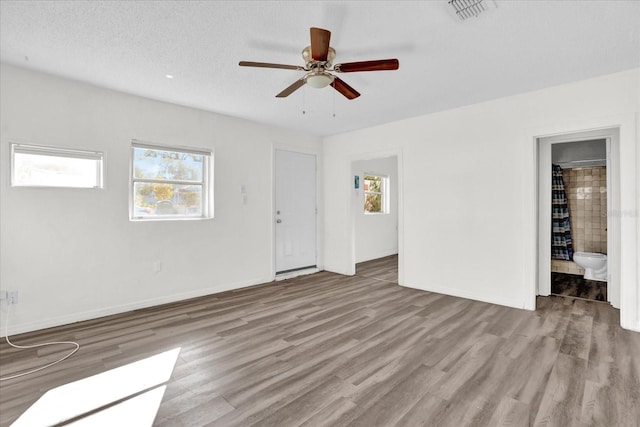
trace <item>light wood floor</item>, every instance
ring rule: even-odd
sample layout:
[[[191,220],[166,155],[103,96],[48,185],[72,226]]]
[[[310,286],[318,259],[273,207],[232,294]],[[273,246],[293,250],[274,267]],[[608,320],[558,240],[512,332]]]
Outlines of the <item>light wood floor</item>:
[[[405,288],[379,278],[392,276],[395,258],[389,256],[387,268],[376,262],[359,266],[357,277],[346,277],[326,272],[70,325],[14,337],[15,342],[32,343],[48,340],[76,340],[83,346],[73,358],[40,374],[0,383],[0,425],[9,425],[48,389],[177,347],[182,349],[155,421],[158,426],[243,426],[346,425],[369,426],[487,426],[506,425],[583,426],[637,426],[640,415],[640,334],[620,329],[618,311],[603,303],[559,297],[538,298],[538,311],[531,312]],[[34,351],[10,349],[4,342],[0,347],[2,376],[41,363]],[[58,356],[49,350],[40,352],[43,360]]]
[[[356,264],[356,275],[366,277],[397,283],[398,281],[398,266],[397,255],[393,255],[386,257],[372,260]]]

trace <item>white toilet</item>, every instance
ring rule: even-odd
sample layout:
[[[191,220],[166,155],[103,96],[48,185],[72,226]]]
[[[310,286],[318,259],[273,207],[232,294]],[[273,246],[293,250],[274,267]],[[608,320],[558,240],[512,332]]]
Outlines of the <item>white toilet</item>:
[[[573,261],[581,267],[585,269],[584,278],[590,280],[603,281],[607,282],[607,256],[599,253],[583,252],[577,252],[573,254]]]

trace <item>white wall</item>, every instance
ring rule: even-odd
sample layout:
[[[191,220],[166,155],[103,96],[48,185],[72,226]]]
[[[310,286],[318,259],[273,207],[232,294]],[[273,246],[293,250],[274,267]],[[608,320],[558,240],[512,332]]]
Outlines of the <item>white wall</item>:
[[[623,72],[401,121],[327,138],[324,142],[325,180],[325,269],[351,275],[352,246],[340,236],[350,235],[352,226],[348,213],[350,200],[350,160],[377,151],[394,150],[402,153],[401,180],[403,184],[400,224],[401,285],[522,308],[533,309],[535,305],[537,224],[536,217],[536,177],[535,138],[556,131],[573,132],[601,127],[620,126],[621,178],[621,207],[624,213],[621,223],[621,274],[622,323],[625,328],[640,330],[640,293],[638,289],[638,222],[640,157],[637,153],[637,114],[640,110],[640,69]]]
[[[399,154],[400,164],[400,282],[404,285],[532,310],[534,301],[537,232],[535,206],[535,139],[540,136],[620,125],[621,177],[621,318],[624,327],[640,330],[639,260],[640,152],[638,146],[640,99],[640,70],[628,71],[326,138],[321,148],[319,139],[220,115],[154,101],[3,65],[0,71],[0,288],[20,292],[20,303],[12,307],[11,334],[267,281],[273,279],[273,147],[319,154],[320,188],[319,245],[325,256],[318,263],[331,271],[353,274],[354,231],[351,209],[353,160]],[[213,148],[215,155],[215,220],[174,222],[129,222],[128,217],[128,176],[130,140],[135,139],[160,143]],[[106,189],[99,190],[9,188],[9,141],[106,151]],[[248,204],[243,206],[240,185],[247,187]],[[161,273],[152,272],[155,261],[163,261]]]
[[[320,139],[242,120],[128,95],[18,68],[2,65],[0,85],[1,166],[0,187],[0,288],[19,291],[19,304],[12,307],[9,333],[17,333],[268,281],[274,278],[273,251],[273,147],[320,154]],[[211,148],[215,156],[215,219],[196,221],[130,222],[128,218],[129,164],[130,143],[132,139],[159,143]],[[15,188],[9,186],[9,142],[16,142],[105,151],[105,186],[103,190]],[[247,204],[243,206],[240,188],[244,184],[247,190]],[[163,262],[162,271],[154,274],[155,261]]]
[[[361,262],[396,254],[398,250],[398,203],[397,156],[385,158],[355,161],[352,163],[351,176],[359,176],[361,188],[352,190],[352,209],[354,222],[356,262]],[[364,174],[388,176],[389,213],[385,214],[365,214],[363,209],[364,193]]]

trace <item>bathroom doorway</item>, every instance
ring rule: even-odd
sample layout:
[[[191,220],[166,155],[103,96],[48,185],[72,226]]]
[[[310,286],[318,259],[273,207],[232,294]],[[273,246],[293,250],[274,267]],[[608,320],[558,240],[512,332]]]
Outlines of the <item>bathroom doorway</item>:
[[[351,161],[352,189],[351,206],[354,235],[354,258],[356,275],[390,282],[398,283],[398,221],[399,217],[398,206],[398,155],[393,156]]]
[[[565,142],[552,144],[552,228],[551,294],[608,302],[607,293],[607,183],[606,167],[607,139],[600,139]]]
[[[616,195],[616,164],[611,155],[613,149],[617,149],[618,128],[547,137],[538,139],[539,239],[539,295],[549,294],[609,302],[618,308],[620,290],[617,272],[619,261],[616,251],[616,226],[608,215]]]

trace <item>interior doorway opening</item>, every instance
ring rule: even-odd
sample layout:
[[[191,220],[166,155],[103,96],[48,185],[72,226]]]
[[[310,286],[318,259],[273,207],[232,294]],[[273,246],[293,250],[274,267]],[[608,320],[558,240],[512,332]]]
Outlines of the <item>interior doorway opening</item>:
[[[619,128],[596,130],[538,138],[538,295],[546,296],[552,294],[610,302],[615,307],[620,308],[620,290],[619,223],[609,213],[616,209],[619,199],[618,161],[619,157]]]
[[[608,301],[607,290],[608,275],[607,242],[607,192],[608,188],[607,167],[607,139],[601,139],[564,142],[552,144],[552,212],[551,293],[560,296],[567,296],[599,301]]]
[[[361,160],[354,160],[351,165],[352,186],[351,207],[353,226],[355,274],[361,276],[398,283],[399,221],[399,190],[398,155]]]

